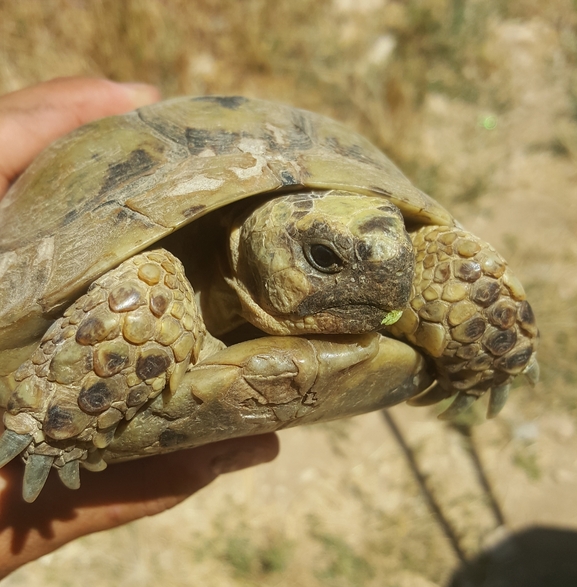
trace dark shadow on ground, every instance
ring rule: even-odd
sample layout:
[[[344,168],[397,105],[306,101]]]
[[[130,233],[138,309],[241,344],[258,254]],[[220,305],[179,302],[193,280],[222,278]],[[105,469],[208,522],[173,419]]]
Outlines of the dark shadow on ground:
[[[447,587],[577,587],[577,532],[555,528],[535,527],[511,536],[490,549],[456,571]]]

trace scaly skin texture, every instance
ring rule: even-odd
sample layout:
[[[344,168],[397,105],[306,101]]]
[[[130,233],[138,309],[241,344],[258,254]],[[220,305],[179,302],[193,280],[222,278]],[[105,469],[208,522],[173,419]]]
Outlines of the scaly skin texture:
[[[419,347],[434,360],[437,372],[437,381],[443,391],[432,396],[435,401],[461,392],[461,397],[469,395],[471,401],[491,389],[505,388],[521,372],[534,363],[538,340],[538,331],[533,313],[521,284],[508,267],[505,261],[489,244],[460,228],[438,227],[427,226],[412,234],[416,258],[415,279],[412,288],[411,301],[400,320],[387,329],[390,333]]]
[[[47,332],[33,355],[13,374],[16,385],[8,403],[4,421],[7,429],[34,438],[22,454],[27,461],[31,455],[43,455],[61,470],[66,464],[82,459],[84,467],[98,470],[104,466],[97,457],[91,461],[90,456],[98,448],[103,448],[111,442],[120,421],[131,419],[140,408],[166,388],[173,391],[177,388],[189,364],[197,362],[206,339],[211,339],[198,312],[193,293],[179,261],[168,252],[160,250],[137,255],[95,282],[86,294],[77,300]]]

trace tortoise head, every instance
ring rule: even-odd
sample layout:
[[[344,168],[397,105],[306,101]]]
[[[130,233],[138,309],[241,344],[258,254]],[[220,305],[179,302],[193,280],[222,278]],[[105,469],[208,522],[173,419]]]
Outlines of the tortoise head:
[[[412,244],[406,231],[401,213],[395,206],[383,198],[333,190],[324,192],[308,192],[281,195],[268,200],[236,221],[231,229],[230,248],[232,275],[227,281],[240,298],[243,318],[269,334],[338,333],[358,333],[377,330],[386,319],[405,307],[409,299],[414,272],[414,257]]]

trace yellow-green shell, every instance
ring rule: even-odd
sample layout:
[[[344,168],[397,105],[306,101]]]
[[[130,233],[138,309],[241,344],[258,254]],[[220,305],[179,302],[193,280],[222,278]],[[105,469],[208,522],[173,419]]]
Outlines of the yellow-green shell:
[[[0,204],[0,374],[8,372],[20,363],[24,348],[38,340],[51,320],[95,279],[117,264],[182,226],[215,209],[259,193],[300,188],[337,189],[386,197],[398,206],[406,217],[423,224],[450,225],[454,222],[450,214],[436,202],[413,186],[386,156],[364,138],[331,119],[280,104],[237,97],[183,97],[155,104],[125,115],[106,118],[84,126],[47,148],[17,181]]]

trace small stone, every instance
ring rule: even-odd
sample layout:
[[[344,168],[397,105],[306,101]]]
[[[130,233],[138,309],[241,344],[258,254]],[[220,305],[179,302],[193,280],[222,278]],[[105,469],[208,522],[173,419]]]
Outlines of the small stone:
[[[138,277],[147,284],[151,286],[158,284],[162,276],[162,272],[160,267],[155,263],[147,262],[149,263],[145,263],[138,268]]]

